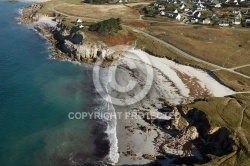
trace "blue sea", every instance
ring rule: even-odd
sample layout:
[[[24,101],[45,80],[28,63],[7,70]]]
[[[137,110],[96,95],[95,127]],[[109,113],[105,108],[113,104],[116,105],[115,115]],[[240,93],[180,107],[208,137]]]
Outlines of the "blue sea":
[[[0,72],[0,166],[54,166],[73,165],[78,163],[82,165],[90,165],[105,158],[109,152],[109,141],[107,138],[105,123],[92,120],[69,120],[68,115],[69,112],[90,112],[98,107],[105,109],[105,103],[95,100],[98,95],[94,91],[92,80],[92,71],[91,67],[67,62],[61,62],[48,58],[50,57],[49,44],[45,39],[40,36],[33,30],[27,28],[27,26],[18,24],[15,18],[19,16],[19,8],[30,4],[20,2],[16,3],[12,3],[0,1]]]

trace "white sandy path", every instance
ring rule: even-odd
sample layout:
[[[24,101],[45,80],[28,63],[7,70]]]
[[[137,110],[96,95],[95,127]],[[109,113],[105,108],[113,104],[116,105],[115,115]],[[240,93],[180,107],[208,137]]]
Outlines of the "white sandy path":
[[[235,92],[221,84],[213,78],[206,72],[202,70],[198,69],[192,67],[179,64],[176,63],[165,58],[160,58],[152,56],[140,50],[131,49],[127,51],[131,54],[126,55],[127,58],[136,59],[138,59],[137,60],[146,56],[150,59],[151,62],[153,67],[158,69],[170,79],[175,85],[179,90],[182,95],[188,97],[190,91],[187,87],[179,77],[175,71],[176,70],[186,74],[199,80],[199,84],[203,87],[208,89],[215,97],[221,97],[234,94]],[[133,56],[133,54],[135,55],[137,56]]]

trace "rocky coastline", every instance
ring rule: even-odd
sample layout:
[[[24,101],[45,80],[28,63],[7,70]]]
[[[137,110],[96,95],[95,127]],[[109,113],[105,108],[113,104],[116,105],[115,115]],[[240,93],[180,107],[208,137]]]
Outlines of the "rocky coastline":
[[[110,48],[104,43],[100,41],[93,42],[89,42],[85,34],[77,27],[69,28],[64,25],[60,22],[56,22],[56,19],[49,17],[45,15],[38,14],[37,11],[43,7],[39,4],[33,4],[30,6],[22,9],[22,13],[20,18],[18,20],[23,24],[33,24],[36,31],[48,40],[51,44],[52,58],[59,60],[65,60],[76,61],[80,63],[84,63],[91,64],[95,63],[98,59],[102,61],[102,66],[104,67],[108,65],[113,61],[118,60],[121,55],[119,51]],[[42,18],[48,18],[53,19],[57,26],[53,26],[48,23],[44,22],[36,23]]]
[[[63,60],[68,59],[66,60],[76,61],[81,63],[85,63],[92,64],[98,60],[102,60],[108,64],[108,62],[119,59],[119,53],[109,48],[103,43],[99,41],[95,42],[87,42],[85,41],[86,37],[84,33],[82,32],[74,32],[74,29],[72,29],[68,30],[65,26],[61,24],[57,24],[57,26],[56,27],[52,27],[47,24],[39,24],[41,25],[36,25],[34,28],[52,44],[52,57],[58,60]]]

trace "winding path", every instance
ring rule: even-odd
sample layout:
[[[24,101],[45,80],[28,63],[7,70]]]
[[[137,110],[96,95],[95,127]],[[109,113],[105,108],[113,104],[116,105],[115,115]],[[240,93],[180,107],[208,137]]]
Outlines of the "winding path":
[[[225,70],[231,73],[250,79],[250,76],[240,73],[236,71],[235,70],[239,68],[250,66],[250,64],[245,65],[232,68],[226,68],[212,63],[198,58],[185,52],[169,43],[168,43],[145,32],[136,28],[129,26],[125,25],[121,25],[124,27],[134,31],[135,32],[142,34],[156,41],[173,50],[178,53],[182,56],[187,58],[204,64],[210,66],[214,68],[217,68],[213,71],[220,70]],[[80,18],[86,19],[90,19],[96,21],[101,21],[102,19],[93,18],[87,17],[81,17],[64,13],[57,10],[55,8],[62,5],[66,4],[67,3],[62,3],[52,7],[51,10],[56,13],[63,15],[67,17]]]

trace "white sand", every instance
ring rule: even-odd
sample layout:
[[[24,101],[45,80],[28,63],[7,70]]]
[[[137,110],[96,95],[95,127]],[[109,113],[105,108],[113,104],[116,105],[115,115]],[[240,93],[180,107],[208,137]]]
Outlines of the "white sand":
[[[177,73],[177,71],[191,78],[196,78],[194,81],[200,85],[198,90],[201,91],[205,89],[210,92],[212,96],[220,97],[236,93],[218,82],[205,71],[191,67],[178,64],[165,58],[160,58],[152,56],[140,50],[129,49],[124,53],[124,57],[120,60],[127,63],[134,63],[137,68],[131,71],[121,66],[118,67],[116,79],[118,84],[122,85],[126,84],[126,81],[133,79],[139,82],[139,85],[129,92],[125,94],[124,93],[120,94],[116,92],[112,92],[111,96],[123,99],[126,98],[130,98],[134,95],[139,93],[143,88],[143,84],[147,76],[145,66],[153,65],[154,71],[154,78],[151,90],[149,92],[144,98],[135,104],[127,106],[116,106],[114,105],[116,112],[158,112],[158,109],[163,107],[163,102],[159,101],[159,98],[163,98],[174,104],[178,104],[185,102],[185,98],[190,97],[190,88],[197,88],[195,87],[191,87],[193,79],[190,79],[191,84],[187,86],[185,82],[185,78],[181,78]],[[174,142],[179,141],[163,131],[159,130],[156,126],[148,124],[142,119],[135,119],[131,118],[125,119],[124,117],[121,119],[117,119],[117,132],[119,152],[120,156],[117,165],[121,165],[125,164],[130,165],[135,165],[150,164],[150,160],[142,158],[142,154],[158,155],[156,145],[154,141],[156,137],[161,139],[167,138],[175,140]],[[169,153],[179,155],[183,153],[182,150],[170,146]],[[150,58],[151,64],[144,65],[140,59],[145,57]],[[143,132],[138,126],[146,126],[152,130],[147,133]],[[132,151],[136,153],[136,156],[126,155],[126,151]],[[129,131],[125,126],[130,126],[133,130],[133,132]],[[198,158],[200,157],[198,153],[196,155],[195,148],[193,154]],[[166,160],[170,163],[172,160]],[[169,165],[167,162],[165,165]]]
[[[132,49],[127,51],[130,53],[125,55],[125,58],[136,59],[143,58],[143,56],[147,56],[150,60],[152,66],[160,71],[173,82],[176,87],[180,92],[182,96],[188,97],[189,93],[189,89],[188,88],[184,83],[182,79],[177,75],[176,70],[187,75],[192,78],[196,78],[201,86],[201,87],[206,88],[211,92],[213,96],[217,97],[221,97],[234,94],[235,92],[221,84],[212,77],[206,72],[202,70],[198,69],[192,67],[179,64],[165,58],[160,58],[152,56],[140,50],[136,50]]]

